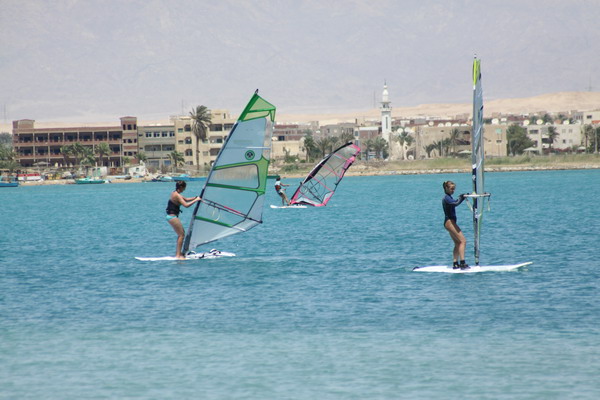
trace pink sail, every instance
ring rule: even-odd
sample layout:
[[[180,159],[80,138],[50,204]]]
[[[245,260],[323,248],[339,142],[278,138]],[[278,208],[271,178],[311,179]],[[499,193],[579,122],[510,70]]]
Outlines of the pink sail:
[[[309,205],[318,207],[326,205],[333,195],[338,185],[342,179],[347,169],[352,165],[360,151],[359,147],[349,142],[331,153],[317,164],[303,181],[298,188],[290,200],[292,204],[298,204]]]

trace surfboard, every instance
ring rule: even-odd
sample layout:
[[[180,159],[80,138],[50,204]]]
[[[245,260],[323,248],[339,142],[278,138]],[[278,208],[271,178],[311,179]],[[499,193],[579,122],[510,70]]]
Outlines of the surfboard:
[[[182,261],[204,259],[211,259],[225,257],[234,257],[235,255],[234,253],[226,252],[213,249],[208,252],[198,253],[192,253],[187,255],[185,259],[178,259],[174,256],[154,257],[134,257],[140,261]]]
[[[270,205],[271,208],[275,209],[279,209],[296,208],[307,208],[307,206],[303,205],[298,205],[282,206]]]
[[[457,274],[471,273],[488,272],[495,272],[512,271],[532,264],[532,262],[526,262],[524,263],[509,265],[476,266],[472,266],[467,269],[455,269],[451,266],[433,266],[417,267],[413,268],[413,271],[424,272],[450,273]]]

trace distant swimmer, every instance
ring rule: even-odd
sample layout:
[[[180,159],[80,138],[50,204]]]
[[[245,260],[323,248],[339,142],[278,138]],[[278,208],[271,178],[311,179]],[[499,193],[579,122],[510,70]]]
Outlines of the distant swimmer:
[[[186,181],[176,181],[176,190],[171,193],[166,210],[166,218],[170,225],[171,225],[178,236],[177,243],[176,258],[181,259],[185,259],[181,251],[185,235],[185,232],[182,223],[178,217],[181,212],[180,207],[182,205],[187,208],[201,200],[199,196],[192,198],[184,198],[181,194],[186,188]]]
[[[289,201],[285,192],[285,187],[291,186],[288,184],[282,184],[281,182],[281,178],[282,177],[278,176],[276,177],[275,188],[276,192],[278,193],[282,200],[282,204],[283,206],[287,205],[288,206],[290,205],[290,201]]]
[[[464,194],[459,195],[458,199],[456,200],[451,196],[453,195],[456,187],[455,183],[451,181],[445,181],[443,184],[445,195],[442,201],[443,208],[445,215],[444,227],[449,233],[454,243],[453,256],[453,269],[465,269],[469,268],[465,261],[465,255],[466,239],[457,223],[457,220],[455,208],[463,202],[465,198]]]

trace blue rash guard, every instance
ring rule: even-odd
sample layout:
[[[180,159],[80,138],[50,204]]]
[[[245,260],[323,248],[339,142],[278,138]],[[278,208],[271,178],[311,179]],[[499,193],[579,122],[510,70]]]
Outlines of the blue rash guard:
[[[456,213],[454,208],[459,205],[464,201],[464,197],[460,197],[460,198],[456,200],[450,195],[446,194],[442,201],[443,208],[445,216],[444,224],[449,220],[457,221]]]

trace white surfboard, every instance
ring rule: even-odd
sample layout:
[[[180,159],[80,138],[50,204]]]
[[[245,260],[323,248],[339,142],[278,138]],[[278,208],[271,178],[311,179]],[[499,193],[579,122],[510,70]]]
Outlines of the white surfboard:
[[[276,209],[280,209],[297,208],[307,208],[307,206],[303,205],[298,205],[282,206],[270,205],[271,208]]]
[[[478,266],[472,266],[467,269],[455,269],[451,266],[433,266],[417,267],[413,268],[413,271],[424,272],[452,273],[459,274],[469,273],[488,272],[495,272],[510,271],[518,269],[532,264],[532,262],[526,262],[524,263],[509,265]]]
[[[234,253],[226,252],[213,249],[208,252],[198,253],[192,253],[187,255],[185,259],[178,259],[174,256],[154,257],[134,257],[140,261],[182,261],[204,259],[211,259],[223,257],[232,257],[236,256]]]

